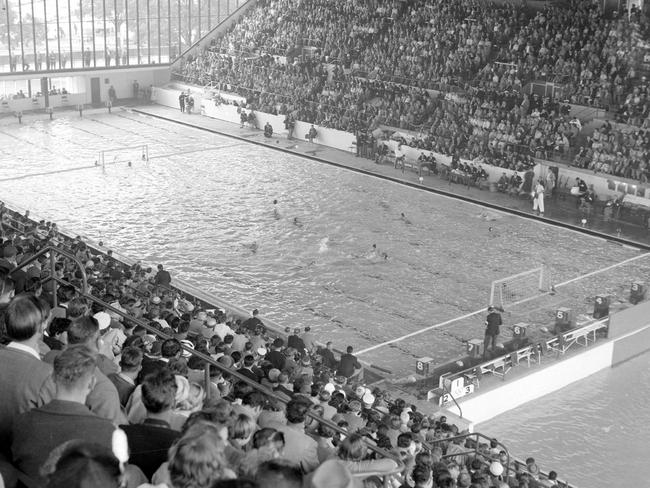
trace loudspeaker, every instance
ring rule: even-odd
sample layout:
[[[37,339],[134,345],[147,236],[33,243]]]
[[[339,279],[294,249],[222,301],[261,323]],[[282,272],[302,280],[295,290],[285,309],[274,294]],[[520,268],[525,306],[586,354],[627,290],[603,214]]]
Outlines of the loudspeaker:
[[[555,334],[560,333],[566,331],[570,329],[572,325],[571,309],[565,307],[561,307],[556,310],[555,319]]]
[[[635,305],[644,300],[646,292],[645,283],[637,281],[631,284],[630,295],[629,299],[630,303]]]
[[[428,375],[433,368],[433,358],[427,357],[423,357],[416,359],[416,373],[424,376]]]
[[[594,307],[593,316],[595,319],[599,319],[605,317],[609,315],[609,296],[599,295],[594,298]]]
[[[484,343],[484,339],[471,339],[467,344],[468,350],[468,354],[471,358],[475,359],[483,357]]]

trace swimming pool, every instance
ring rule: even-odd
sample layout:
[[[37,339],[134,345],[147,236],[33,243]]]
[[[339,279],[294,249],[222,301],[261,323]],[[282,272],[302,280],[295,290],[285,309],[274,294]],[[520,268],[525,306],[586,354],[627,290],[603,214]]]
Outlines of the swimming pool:
[[[634,256],[639,252],[568,231],[337,168],[145,116],[125,112],[112,114],[87,112],[83,119],[76,117],[0,126],[1,196],[132,257],[151,263],[163,262],[171,273],[246,309],[259,308],[264,316],[284,325],[312,327],[320,340],[332,340],[339,349],[351,344],[359,350],[471,312],[486,305],[491,281],[546,263],[558,283]],[[483,336],[483,318],[475,316],[368,353],[363,358],[401,374],[412,372],[415,357],[432,356],[438,363],[463,353],[463,339]],[[538,327],[551,321],[555,306],[569,303],[584,307],[584,297],[602,290],[601,277],[580,283],[574,291],[533,306],[529,304],[506,319],[512,323],[524,317]],[[100,150],[148,144],[149,162],[134,159],[129,167],[124,159],[103,168],[94,166]],[[646,261],[618,270],[609,288],[627,287],[628,279],[648,272]]]

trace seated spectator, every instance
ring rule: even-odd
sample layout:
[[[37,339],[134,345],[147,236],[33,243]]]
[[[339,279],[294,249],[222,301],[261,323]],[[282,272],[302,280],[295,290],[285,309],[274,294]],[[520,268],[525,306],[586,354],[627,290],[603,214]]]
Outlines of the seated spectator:
[[[128,401],[136,386],[135,382],[141,369],[143,354],[142,350],[137,347],[129,347],[122,349],[120,360],[120,372],[112,374],[108,376],[109,380],[115,385],[122,407],[126,407]]]
[[[255,477],[259,466],[266,461],[282,457],[285,444],[284,434],[272,428],[262,428],[253,434],[252,443],[252,449],[245,454],[240,464],[239,473],[242,476],[246,476]]]
[[[38,344],[49,315],[50,307],[43,301],[29,294],[23,294],[13,298],[4,311],[4,333],[10,342],[6,347],[0,349],[0,363],[3,372],[0,379],[0,448],[3,459],[11,460],[12,428],[17,415],[42,406],[54,399],[55,387],[51,379],[52,367],[41,360],[38,351]],[[5,274],[0,276],[0,284],[4,295],[9,295],[13,289],[13,282]]]
[[[316,441],[305,433],[305,423],[307,415],[311,405],[310,401],[302,397],[298,397],[289,401],[286,408],[286,423],[272,422],[267,425],[283,433],[286,441],[283,459],[306,472],[311,472],[318,466],[317,447]]]
[[[85,488],[89,487],[116,488],[123,486],[123,477],[119,462],[112,452],[110,448],[96,443],[71,442],[67,443],[55,462],[47,476],[47,488]]]
[[[94,317],[82,316],[72,321],[68,329],[68,347],[83,345],[95,353],[98,366],[95,376],[94,386],[86,399],[86,405],[96,414],[113,422],[118,425],[126,420],[122,411],[117,390],[113,384],[102,371],[102,365],[111,362],[99,353],[99,345],[100,335],[98,322]],[[60,351],[51,351],[45,359],[52,362]]]
[[[40,468],[54,449],[65,442],[76,439],[99,444],[110,448],[115,427],[109,420],[102,418],[88,410],[85,404],[87,396],[93,389],[96,369],[95,354],[83,346],[74,346],[68,348],[55,358],[53,376],[56,390],[54,398],[51,402],[22,414],[16,418],[13,427],[13,437],[12,450],[14,463],[23,472],[38,481]]]
[[[158,467],[167,459],[167,452],[169,448],[180,436],[179,432],[171,429],[170,420],[176,394],[176,382],[173,374],[166,369],[162,369],[145,377],[142,384],[142,401],[147,412],[147,416],[141,424],[124,425],[120,426],[126,433],[129,443],[131,455],[130,460],[134,465],[138,466],[149,480]]]
[[[338,447],[337,453],[337,457],[343,461],[346,468],[352,473],[356,474],[384,472],[386,473],[394,471],[399,465],[393,460],[388,458],[371,460],[367,459],[367,447],[365,442],[363,436],[357,433],[353,433],[342,441]]]
[[[255,480],[267,486],[271,486],[279,488],[301,488],[303,483],[303,476],[299,468],[291,461],[286,459],[269,460],[262,463],[258,468]]]

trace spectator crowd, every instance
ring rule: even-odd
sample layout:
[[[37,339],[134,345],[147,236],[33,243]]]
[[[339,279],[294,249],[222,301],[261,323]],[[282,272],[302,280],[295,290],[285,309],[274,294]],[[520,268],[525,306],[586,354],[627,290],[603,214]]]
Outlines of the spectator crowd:
[[[366,0],[355,2],[316,0],[269,0],[259,3],[227,32],[211,40],[210,46],[183,59],[177,75],[185,81],[240,94],[250,109],[287,116],[323,127],[358,133],[388,127],[413,131],[421,147],[449,155],[473,159],[480,156],[505,168],[518,168],[527,156],[572,161],[584,137],[581,121],[569,116],[570,103],[598,106],[612,111],[619,121],[647,129],[648,119],[647,81],[636,73],[645,53],[638,41],[649,26],[647,13],[633,7],[629,21],[626,15],[605,16],[599,3],[570,0],[535,11],[512,5],[471,0],[396,2]],[[643,176],[647,155],[638,162],[618,161],[619,173]],[[530,83],[552,83],[552,91],[537,96]],[[586,165],[607,169],[618,164],[591,159]],[[585,150],[580,160],[592,155]]]
[[[286,329],[284,334],[271,334],[256,311],[243,321],[184,295],[173,287],[173,278],[161,264],[155,270],[139,263],[128,265],[113,258],[111,251],[97,252],[79,239],[60,234],[55,223],[36,222],[1,206],[0,317],[2,375],[0,379],[0,471],[5,486],[91,487],[316,487],[381,487],[385,481],[393,487],[558,487],[555,472],[542,476],[533,458],[517,464],[497,440],[465,436],[444,417],[431,416],[377,388],[367,388],[363,383],[363,370],[350,347],[337,359],[330,343],[320,346],[309,328]],[[47,245],[61,250],[52,269],[46,256],[36,254]],[[85,277],[75,263],[83,263],[89,291],[98,301],[79,294]]]

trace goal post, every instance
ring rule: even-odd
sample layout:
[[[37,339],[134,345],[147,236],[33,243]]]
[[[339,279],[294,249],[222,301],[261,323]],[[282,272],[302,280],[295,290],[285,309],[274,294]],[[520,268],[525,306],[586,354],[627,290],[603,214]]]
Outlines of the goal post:
[[[142,161],[148,161],[149,159],[148,144],[139,145],[107,149],[99,151],[98,160],[98,164],[103,167],[107,164],[115,164],[123,162],[127,162],[134,163]]]
[[[489,305],[505,309],[509,305],[528,300],[547,292],[551,290],[550,278],[545,266],[541,266],[536,268],[526,271],[501,279],[492,282],[491,288]]]

